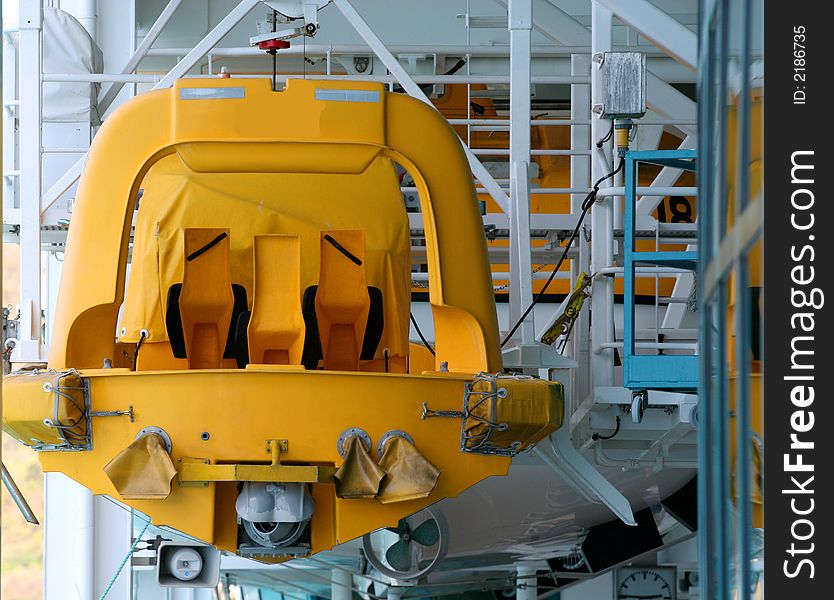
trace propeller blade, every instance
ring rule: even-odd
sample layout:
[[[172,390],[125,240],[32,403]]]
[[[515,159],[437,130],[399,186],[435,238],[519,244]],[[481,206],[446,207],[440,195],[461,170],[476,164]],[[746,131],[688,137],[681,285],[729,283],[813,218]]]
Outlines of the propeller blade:
[[[403,541],[398,541],[387,549],[385,556],[388,563],[396,570],[402,572],[406,572],[410,570],[412,566],[411,550],[408,543]]]
[[[384,528],[390,532],[395,533],[401,536],[410,532],[410,528],[406,520],[407,519],[400,519],[396,528],[389,527]]]
[[[426,546],[431,546],[437,543],[440,538],[440,532],[436,520],[427,520],[411,532],[411,539],[421,545]]]

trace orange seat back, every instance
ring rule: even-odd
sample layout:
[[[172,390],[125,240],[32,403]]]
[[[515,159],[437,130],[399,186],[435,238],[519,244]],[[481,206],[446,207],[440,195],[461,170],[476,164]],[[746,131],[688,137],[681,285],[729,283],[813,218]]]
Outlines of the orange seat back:
[[[221,368],[234,302],[230,276],[229,247],[229,229],[201,228],[191,228],[183,230],[185,255],[183,283],[179,303],[185,345],[189,369],[206,369]]]
[[[365,236],[363,230],[334,230],[321,232],[320,276],[315,302],[315,308],[325,369],[355,371],[359,369],[359,362],[370,306],[364,263],[365,251]]]
[[[300,265],[300,241],[297,235],[259,235],[254,238],[254,287],[252,311],[248,327],[249,361],[253,364],[279,364],[300,365],[305,336],[301,302]]]

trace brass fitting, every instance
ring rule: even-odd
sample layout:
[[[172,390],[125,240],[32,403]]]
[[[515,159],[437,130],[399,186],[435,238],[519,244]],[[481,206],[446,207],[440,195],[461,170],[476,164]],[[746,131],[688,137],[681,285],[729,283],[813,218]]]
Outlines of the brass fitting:
[[[629,139],[632,126],[632,121],[629,119],[617,119],[614,124],[615,134],[615,147],[619,156],[623,156],[629,148]]]

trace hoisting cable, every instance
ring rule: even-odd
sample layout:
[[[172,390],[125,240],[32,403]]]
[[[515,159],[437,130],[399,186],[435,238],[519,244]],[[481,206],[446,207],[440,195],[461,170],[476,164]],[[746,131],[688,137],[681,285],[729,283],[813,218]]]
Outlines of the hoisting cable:
[[[544,295],[551,282],[552,282],[567,256],[572,244],[579,232],[583,221],[587,213],[595,202],[599,187],[603,182],[615,176],[624,167],[624,158],[621,158],[619,164],[614,170],[597,181],[585,199],[582,204],[582,211],[579,217],[577,224],[570,237],[558,262],[543,286],[534,299],[511,329],[507,335],[501,343],[501,348],[510,340],[517,330]]]
[[[436,356],[435,351],[424,336],[419,327],[412,313],[410,313],[410,319],[412,324],[413,324],[418,335],[423,344],[430,353],[434,356]]]

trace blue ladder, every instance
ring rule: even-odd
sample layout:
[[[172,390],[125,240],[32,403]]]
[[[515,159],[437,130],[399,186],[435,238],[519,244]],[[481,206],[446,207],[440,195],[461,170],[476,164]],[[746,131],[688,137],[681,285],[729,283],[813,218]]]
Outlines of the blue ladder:
[[[636,355],[635,336],[635,312],[636,266],[641,265],[669,267],[697,271],[698,253],[693,251],[672,251],[636,252],[636,221],[635,216],[637,195],[638,163],[650,164],[696,171],[696,150],[658,150],[653,151],[628,151],[625,155],[624,263],[624,336],[623,371],[624,387],[637,391],[653,389],[682,391],[687,390],[695,391],[698,387],[698,355]]]

